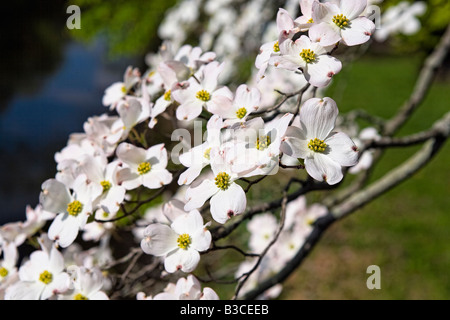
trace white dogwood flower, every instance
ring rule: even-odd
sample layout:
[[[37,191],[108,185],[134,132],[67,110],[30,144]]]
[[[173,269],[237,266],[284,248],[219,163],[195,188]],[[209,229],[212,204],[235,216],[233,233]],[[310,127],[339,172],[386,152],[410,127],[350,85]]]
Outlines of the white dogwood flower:
[[[338,109],[336,103],[330,98],[326,97],[322,99],[318,98],[312,98],[306,101],[302,106],[300,110],[300,127],[291,126],[288,129],[282,145],[282,151],[290,156],[303,159],[305,164],[305,168],[309,175],[319,181],[325,181],[331,185],[335,184],[341,181],[343,177],[342,166],[352,166],[357,163],[358,155],[358,150],[354,143],[345,133],[333,131],[338,113]]]
[[[211,233],[205,228],[209,223],[203,225],[203,219],[200,213],[195,209],[176,218],[170,226],[159,223],[151,224],[144,230],[144,237],[141,242],[141,247],[144,252],[152,255],[164,257],[164,265],[167,272],[172,273],[178,270],[188,273],[193,271],[197,266],[200,260],[200,252],[207,250],[211,242]]]
[[[172,175],[166,168],[168,160],[167,156],[167,152],[163,144],[159,144],[151,147],[148,149],[144,149],[125,142],[123,142],[117,147],[116,154],[120,161],[121,161],[128,166],[118,171],[118,179],[124,187],[128,190],[134,189],[142,185],[150,189],[157,189],[172,182]]]
[[[320,43],[311,41],[311,39],[304,35],[302,35],[296,40],[287,39],[279,45],[281,56],[276,56],[271,58],[270,63],[275,66],[293,71],[302,70],[303,73],[307,81],[312,85],[316,87],[324,87],[328,85],[334,75],[341,71],[342,64],[339,60],[327,54],[327,50]]]

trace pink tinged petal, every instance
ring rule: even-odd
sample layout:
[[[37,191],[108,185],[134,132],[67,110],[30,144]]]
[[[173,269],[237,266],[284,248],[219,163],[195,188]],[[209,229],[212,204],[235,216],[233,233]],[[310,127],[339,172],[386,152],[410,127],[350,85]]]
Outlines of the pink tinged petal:
[[[179,105],[176,111],[176,116],[178,120],[184,120],[186,121],[191,120],[196,118],[201,114],[203,106],[204,103],[200,100],[196,99],[197,100],[188,100],[183,103]]]
[[[305,135],[304,131],[297,127],[289,126],[287,130],[284,138],[280,148],[283,153],[289,156],[296,158],[302,158],[302,159],[306,158],[310,151],[307,146],[308,142]]]
[[[119,115],[122,120],[124,125],[127,129],[131,129],[137,123],[142,112],[143,108],[141,104],[138,99],[132,98],[118,104],[117,108],[116,108]]]
[[[164,262],[165,270],[170,273],[173,273],[180,270],[186,273],[192,272],[197,266],[200,260],[200,254],[196,250],[192,249],[186,249],[188,250],[181,249],[172,252],[166,256]]]
[[[368,41],[375,30],[375,25],[372,21],[365,17],[359,17],[351,21],[350,26],[341,30],[342,41],[348,46],[352,46],[357,45],[364,43]]]
[[[211,214],[214,220],[218,222],[223,224],[229,219],[235,215],[241,214],[245,211],[247,202],[245,193],[241,186],[233,182],[226,191],[221,190],[211,198],[210,205],[211,203]]]
[[[210,112],[216,115],[218,115],[222,117],[230,117],[232,114],[233,116],[232,99],[224,90],[218,93],[217,91],[212,94],[211,99],[211,100],[206,103],[207,109]]]
[[[314,42],[318,42],[323,47],[334,45],[341,40],[341,36],[339,31],[334,28],[329,24],[324,22],[320,22],[322,23],[314,24],[309,30],[309,34],[310,39]]]
[[[200,207],[212,196],[219,191],[213,180],[205,179],[202,183],[197,186],[193,187],[192,186],[187,189],[185,195],[187,201],[184,207],[185,211],[190,211],[196,209]]]
[[[335,74],[339,73],[342,67],[342,63],[337,59],[331,56],[327,55],[321,55],[316,58],[316,61],[307,65],[305,72],[305,76],[306,80],[314,86],[319,87],[324,87],[328,85],[332,79]]]
[[[299,68],[304,66],[305,64],[303,63],[301,58],[291,55],[284,55],[282,56],[276,56],[272,57],[269,61],[270,64],[278,68],[280,68],[292,71],[297,71]]]
[[[146,150],[142,148],[137,147],[131,144],[123,142],[117,147],[116,152],[117,157],[122,161],[130,165],[134,165],[134,166],[138,165],[146,160]]]
[[[358,161],[358,150],[356,146],[349,136],[341,132],[331,134],[324,142],[327,144],[327,154],[330,158],[338,163],[342,166],[354,166]]]
[[[123,186],[126,190],[131,190],[136,188],[142,185],[142,180],[141,178],[137,173],[131,172],[130,168],[125,168],[117,172],[117,178],[119,185]]]
[[[312,98],[306,101],[302,106],[300,110],[300,122],[307,139],[312,139],[316,138],[323,140],[327,137],[334,128],[336,119],[338,115],[338,109],[335,101],[330,98],[326,97],[322,99],[318,98]]]
[[[151,224],[147,226],[144,232],[144,237],[141,241],[141,248],[145,253],[157,256],[163,256],[174,250],[178,248],[177,243],[178,236],[169,226],[162,224]]]
[[[280,7],[277,13],[276,21],[278,32],[279,33],[289,34],[290,32],[294,27],[294,22],[292,18],[286,10]]]
[[[356,18],[362,14],[366,8],[367,4],[367,0],[340,0],[340,5],[341,13],[345,16],[350,20],[352,20]]]
[[[39,197],[40,203],[45,211],[48,211],[54,213],[59,213],[64,212],[67,208],[67,204],[71,202],[71,197],[68,189],[64,184],[60,182],[55,179],[49,179],[44,182],[41,187],[42,191]]]
[[[342,169],[340,165],[336,162],[326,155],[321,153],[316,153],[311,157],[307,157],[305,160],[305,168],[308,174],[315,179],[319,181],[326,181],[329,185],[333,185],[341,181],[343,177]]]

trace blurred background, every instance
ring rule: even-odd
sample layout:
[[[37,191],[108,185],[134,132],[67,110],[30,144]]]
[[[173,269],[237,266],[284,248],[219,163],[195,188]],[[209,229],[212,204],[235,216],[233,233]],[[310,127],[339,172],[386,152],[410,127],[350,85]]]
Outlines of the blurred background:
[[[161,42],[157,31],[166,11],[176,4],[177,0],[110,0],[46,1],[11,1],[3,5],[4,16],[0,21],[2,46],[0,66],[0,224],[25,219],[25,207],[37,205],[41,183],[56,174],[54,154],[65,146],[70,133],[83,131],[83,122],[90,116],[98,115],[107,111],[101,102],[105,88],[115,81],[120,81],[127,66],[131,65],[145,71],[145,55],[150,52],[156,52]],[[336,224],[329,230],[302,267],[286,281],[281,299],[450,299],[450,220],[449,173],[450,151],[448,143],[425,169],[411,179],[351,216]],[[409,96],[422,62],[438,41],[450,20],[450,3],[446,0],[429,0],[426,12],[419,17],[421,27],[413,35],[397,34],[384,41],[376,42],[356,61],[344,67],[327,92],[337,103],[341,112],[362,108],[380,117],[390,117]],[[398,135],[416,132],[427,128],[449,110],[450,92],[449,57],[422,105]],[[388,150],[373,174],[374,180],[414,153],[419,147]],[[373,264],[381,267],[382,290],[368,290],[366,286],[366,267]],[[66,27],[67,7],[73,4],[81,7],[81,29],[70,30]],[[384,9],[399,3],[395,0],[380,3]],[[254,56],[246,56],[247,68],[251,67],[256,55],[254,50]],[[196,45],[195,33],[186,41]]]

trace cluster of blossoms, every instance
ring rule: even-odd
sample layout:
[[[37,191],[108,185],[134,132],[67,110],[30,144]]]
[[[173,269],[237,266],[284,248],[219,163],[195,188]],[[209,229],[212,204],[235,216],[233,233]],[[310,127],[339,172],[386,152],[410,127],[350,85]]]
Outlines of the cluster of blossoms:
[[[212,224],[224,225],[230,219],[245,212],[247,208],[247,194],[240,182],[256,177],[276,175],[281,164],[304,168],[312,179],[330,185],[338,184],[344,177],[346,167],[354,167],[358,162],[358,148],[347,134],[335,131],[339,110],[333,99],[315,97],[316,89],[326,87],[343,66],[332,54],[338,45],[350,46],[359,45],[369,40],[376,26],[364,14],[367,4],[365,0],[342,0],[322,3],[316,0],[301,0],[300,5],[302,15],[295,19],[284,9],[279,9],[276,21],[277,33],[273,40],[262,45],[255,63],[255,77],[247,84],[228,86],[220,82],[226,63],[218,61],[216,53],[186,44],[175,50],[169,42],[163,44],[158,53],[147,57],[149,68],[143,73],[132,67],[127,68],[122,81],[114,83],[106,89],[103,102],[109,113],[91,117],[84,123],[84,132],[71,135],[66,147],[56,154],[57,174],[43,183],[37,208],[27,208],[27,221],[3,226],[0,231],[0,241],[3,257],[0,263],[0,292],[6,299],[107,299],[106,292],[113,287],[107,273],[115,256],[111,239],[118,226],[115,222],[132,215],[144,204],[143,195],[150,195],[149,203],[175,184],[181,191],[157,207],[150,207],[150,213],[133,225],[133,232],[141,250],[161,262],[167,274],[189,273],[188,278],[180,278],[176,284],[171,284],[161,293],[138,292],[137,299],[219,299],[211,288],[202,289],[198,281],[191,273],[196,269],[203,254],[213,246],[213,238],[209,228]],[[319,206],[306,207],[304,197],[290,203],[286,215],[285,227],[276,244],[263,259],[262,268],[254,275],[255,281],[273,271],[273,265],[281,265],[302,244],[316,218],[326,213],[326,208]],[[193,124],[200,122],[206,126],[206,140],[176,155],[176,145],[171,151],[157,136],[162,121],[174,124],[173,131],[191,129]],[[249,245],[252,251],[259,254],[274,236],[276,222],[273,214],[268,213],[254,218],[248,226],[251,233]],[[18,258],[17,247],[36,234],[49,221],[48,233],[39,240],[39,247],[21,266],[17,266]],[[297,92],[299,103],[286,100],[276,104],[280,92]],[[99,244],[86,251],[76,245],[78,239]],[[248,270],[247,261],[238,272]],[[300,95],[308,90],[312,96]],[[294,87],[287,91],[286,82]]]

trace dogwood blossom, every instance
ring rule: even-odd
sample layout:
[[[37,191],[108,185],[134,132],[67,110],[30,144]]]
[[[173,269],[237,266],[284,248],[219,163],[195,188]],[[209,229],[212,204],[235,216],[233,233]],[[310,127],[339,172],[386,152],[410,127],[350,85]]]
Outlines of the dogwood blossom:
[[[375,30],[375,24],[366,17],[360,15],[365,11],[367,4],[367,0],[341,0],[337,2],[330,2],[320,3],[316,0],[312,5],[312,16],[314,24],[310,29],[311,32],[315,32],[321,34],[326,34],[327,41],[323,41],[321,45],[325,46],[333,45],[338,41],[342,41],[345,45],[350,46],[359,45],[368,41]]]
[[[73,265],[68,267],[68,273],[71,278],[71,286],[69,290],[59,296],[58,299],[63,300],[109,300],[109,299],[105,292],[101,291],[103,284],[103,276],[99,268],[90,269],[83,267]]]
[[[69,275],[64,270],[64,260],[62,254],[53,246],[50,251],[44,249],[35,251],[30,254],[30,259],[21,266],[19,270],[19,282],[15,283],[11,286],[7,288],[5,295],[5,300],[45,300],[60,293],[64,293],[69,287],[70,283]]]
[[[166,168],[168,160],[167,156],[167,152],[163,144],[159,144],[151,147],[148,149],[137,147],[129,143],[123,142],[117,147],[116,152],[117,156],[126,166],[118,172],[118,179],[123,187],[128,190],[134,189],[142,185],[150,189],[157,189],[164,185],[169,184],[172,180],[172,175]]]
[[[50,238],[58,243],[63,248],[68,247],[76,238],[80,229],[83,228],[92,212],[92,201],[101,194],[102,190],[100,186],[90,185],[85,175],[80,175],[76,181],[72,192],[62,183],[54,179],[48,179],[42,185],[42,191],[40,194],[40,203],[44,210],[57,214],[49,228],[48,233]]]
[[[204,66],[195,77],[192,77],[188,80],[189,84],[187,87],[181,90],[177,90],[172,93],[173,99],[180,104],[177,108],[176,113],[177,120],[191,120],[199,116],[204,108],[213,113],[220,107],[221,109],[225,105],[231,105],[232,97],[231,91],[225,86],[218,88],[218,78],[225,65],[214,61]]]
[[[177,218],[169,225],[157,223],[151,224],[144,230],[144,237],[141,242],[141,248],[145,253],[164,257],[164,265],[167,272],[172,273],[178,270],[188,273],[193,271],[197,266],[200,260],[200,252],[207,250],[211,242],[211,234],[206,228],[207,224],[203,224],[203,219],[197,210],[193,210]]]
[[[303,35],[295,41],[288,39],[279,45],[281,54],[280,56],[271,57],[270,63],[275,66],[293,71],[301,70],[309,83],[317,87],[324,87],[328,85],[334,75],[340,72],[342,65],[340,61],[334,57],[330,56],[325,48],[317,42],[312,42],[311,39]]]
[[[222,224],[235,215],[243,213],[246,207],[247,199],[244,191],[240,185],[235,182],[239,177],[239,173],[233,171],[230,159],[231,155],[235,150],[229,150],[233,147],[224,147],[223,149],[217,150],[212,150],[212,157],[216,160],[210,164],[213,175],[205,178],[200,184],[192,183],[186,191],[186,203],[184,209],[187,211],[201,207],[210,198],[210,207],[211,214],[214,220]]]
[[[102,102],[104,106],[109,106],[111,110],[115,108],[118,102],[127,95],[134,85],[140,81],[140,71],[136,68],[133,69],[130,65],[126,70],[124,74],[124,80],[122,81],[116,82],[111,85],[106,89],[103,97]]]
[[[287,154],[294,157],[304,159],[306,172],[318,181],[325,181],[331,185],[335,184],[341,181],[343,177],[342,166],[352,166],[357,163],[358,155],[358,151],[354,143],[345,133],[333,131],[338,113],[338,109],[336,103],[330,98],[327,97],[323,98],[311,98],[303,104],[300,110],[300,127],[292,126],[288,128],[282,147],[282,151]]]

